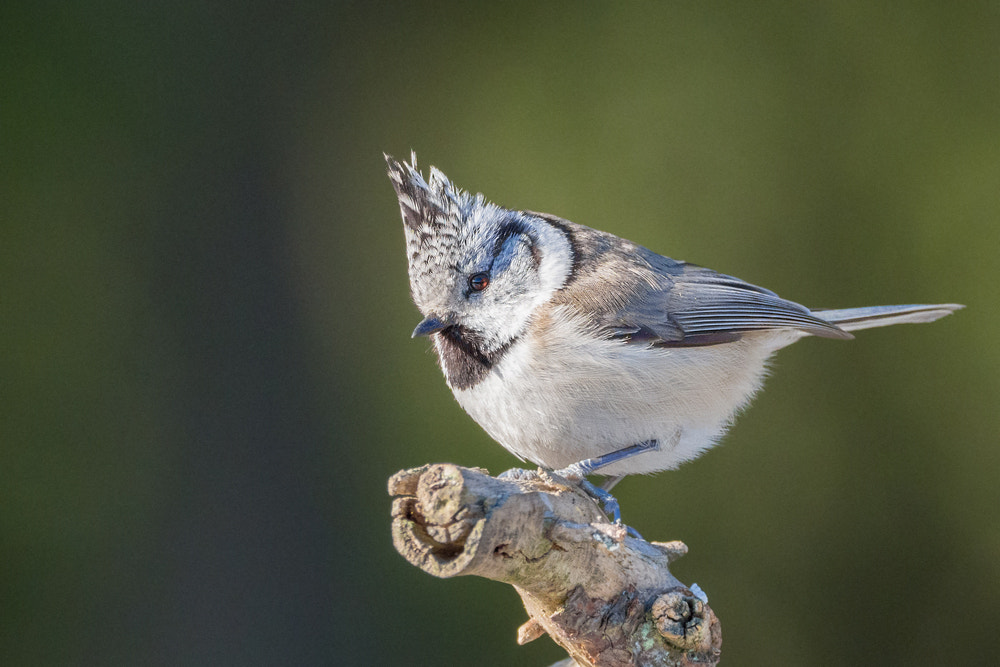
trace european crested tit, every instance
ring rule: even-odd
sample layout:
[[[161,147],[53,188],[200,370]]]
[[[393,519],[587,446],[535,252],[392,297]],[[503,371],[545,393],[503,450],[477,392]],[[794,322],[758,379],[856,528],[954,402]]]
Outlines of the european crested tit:
[[[495,439],[513,454],[550,470],[585,462],[578,471],[619,477],[675,468],[713,446],[761,386],[769,356],[806,335],[849,340],[851,331],[900,323],[931,322],[962,307],[956,304],[884,306],[814,311],[731,276],[663,256],[624,239],[547,214],[509,210],[457,189],[442,172],[431,166],[428,181],[417,171],[415,154],[407,165],[387,155],[388,173],[397,194],[405,230],[412,296],[424,318],[412,335],[431,337],[446,379],[460,405]]]

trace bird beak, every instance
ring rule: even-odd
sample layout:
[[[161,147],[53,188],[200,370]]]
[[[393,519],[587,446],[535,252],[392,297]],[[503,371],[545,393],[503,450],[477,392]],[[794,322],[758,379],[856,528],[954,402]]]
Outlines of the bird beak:
[[[419,323],[412,333],[411,337],[414,338],[422,336],[427,336],[440,331],[450,326],[447,322],[433,315],[429,315]]]

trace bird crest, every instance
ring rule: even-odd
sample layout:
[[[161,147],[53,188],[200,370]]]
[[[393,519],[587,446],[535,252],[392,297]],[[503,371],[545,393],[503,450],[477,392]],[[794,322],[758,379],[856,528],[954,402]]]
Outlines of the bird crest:
[[[397,195],[404,226],[409,264],[409,275],[414,298],[418,305],[430,303],[442,290],[442,280],[448,281],[454,278],[454,266],[458,258],[464,256],[463,247],[469,245],[478,231],[483,231],[475,213],[487,207],[483,194],[472,195],[456,187],[443,172],[432,166],[427,181],[418,169],[415,153],[411,153],[411,163],[401,162],[386,154],[388,173]]]

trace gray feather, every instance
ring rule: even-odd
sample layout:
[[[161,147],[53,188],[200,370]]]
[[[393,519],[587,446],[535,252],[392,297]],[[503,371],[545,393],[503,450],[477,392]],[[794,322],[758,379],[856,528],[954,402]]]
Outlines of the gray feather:
[[[848,331],[906,323],[923,323],[932,322],[963,308],[961,304],[943,304],[927,305],[912,305],[878,306],[845,309],[813,310],[816,316],[835,324],[843,330]]]
[[[703,267],[668,258],[609,234],[551,216],[544,216],[546,220],[570,231],[578,259],[571,282],[553,300],[571,303],[577,311],[589,314],[595,327],[607,335],[639,343],[663,346],[694,346],[731,342],[745,332],[776,329],[794,329],[818,336],[847,339],[853,336],[831,322],[814,315],[804,306],[781,298],[771,291]]]
[[[673,317],[687,336],[711,333],[738,332],[789,328],[824,337],[846,339],[852,336],[836,326],[815,316],[804,306],[781,298],[774,294],[728,276],[717,274],[714,278],[703,270],[696,281],[686,282],[682,279],[675,284],[670,306]]]

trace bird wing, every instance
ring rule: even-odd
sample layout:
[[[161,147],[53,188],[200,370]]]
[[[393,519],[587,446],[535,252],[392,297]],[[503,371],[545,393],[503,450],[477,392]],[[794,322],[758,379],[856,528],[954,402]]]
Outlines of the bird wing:
[[[814,315],[805,306],[780,298],[774,293],[736,278],[698,266],[663,258],[666,262],[651,262],[650,269],[660,279],[648,282],[617,312],[607,312],[600,326],[613,337],[658,346],[692,346],[717,344],[737,340],[742,333],[761,330],[793,329],[819,336],[833,338],[849,338],[853,337],[835,325]]]

